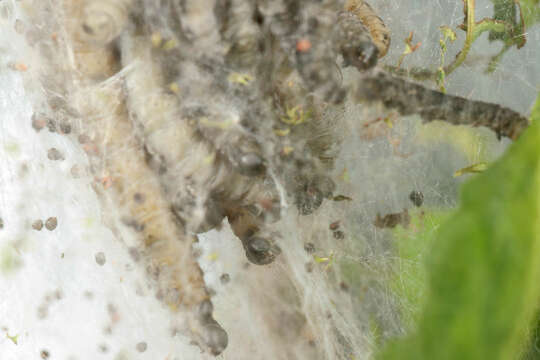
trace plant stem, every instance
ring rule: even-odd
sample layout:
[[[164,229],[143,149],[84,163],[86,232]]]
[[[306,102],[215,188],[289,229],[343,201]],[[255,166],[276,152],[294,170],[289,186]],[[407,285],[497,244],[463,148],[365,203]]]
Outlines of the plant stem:
[[[475,39],[474,33],[475,23],[474,9],[475,7],[475,0],[467,0],[467,30],[465,43],[463,48],[452,63],[444,69],[446,75],[448,75],[461,65],[466,58],[473,42]]]

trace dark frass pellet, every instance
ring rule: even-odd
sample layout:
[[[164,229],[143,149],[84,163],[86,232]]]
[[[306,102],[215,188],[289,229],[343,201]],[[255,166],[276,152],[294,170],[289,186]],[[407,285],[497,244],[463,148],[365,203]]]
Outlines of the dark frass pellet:
[[[60,126],[60,132],[64,134],[70,134],[72,129],[70,123],[66,121],[62,121],[64,122],[61,122],[59,128]]]
[[[140,193],[135,193],[134,196],[134,201],[140,204],[144,202],[145,201],[145,197],[144,194]]]
[[[106,308],[109,315],[112,318],[118,315],[118,311],[116,307],[113,303],[108,303]]]
[[[315,252],[315,245],[313,243],[309,242],[308,242],[304,244],[304,249],[307,253],[311,254]]]
[[[416,191],[412,191],[409,196],[409,198],[414,205],[418,207],[422,206],[424,200],[424,196],[422,192]]]
[[[345,233],[343,231],[337,230],[339,231],[334,231],[333,233],[333,237],[338,240],[341,240],[345,238]]]
[[[49,359],[49,357],[50,355],[48,350],[41,350],[40,355],[42,359]]]
[[[52,148],[48,150],[47,157],[51,160],[55,161],[64,160],[64,156],[63,155],[59,150],[55,148]]]
[[[40,218],[32,223],[32,227],[34,230],[41,231],[43,227],[43,222]]]
[[[141,352],[145,352],[147,349],[147,343],[145,342],[139,342],[136,346],[137,351]]]
[[[4,228],[4,223],[2,218],[0,218],[0,230]]]
[[[55,131],[56,133],[56,121],[52,119],[47,119],[46,121],[46,125],[49,131],[54,133]]]
[[[227,284],[230,280],[230,275],[228,273],[224,273],[220,276],[220,280],[222,284]]]
[[[38,132],[43,129],[46,125],[47,124],[47,120],[42,116],[41,115],[33,114],[32,117],[32,127]]]
[[[99,253],[95,254],[95,260],[98,265],[103,266],[105,264],[106,260],[105,254],[102,252],[97,252]]]
[[[46,226],[47,230],[52,231],[57,227],[58,222],[56,217],[50,217],[46,220],[45,224],[45,228]]]

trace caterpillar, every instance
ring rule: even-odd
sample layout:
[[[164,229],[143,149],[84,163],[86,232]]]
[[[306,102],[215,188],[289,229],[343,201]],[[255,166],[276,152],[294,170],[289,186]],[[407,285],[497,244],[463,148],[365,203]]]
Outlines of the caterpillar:
[[[378,49],[378,54],[379,58],[384,57],[387,53],[391,43],[390,31],[386,26],[384,22],[376,13],[368,3],[362,0],[346,0],[345,9],[359,18],[363,24],[369,30],[373,42]]]
[[[342,85],[340,66],[352,66],[361,71],[372,70],[390,47],[389,29],[366,2],[358,0],[328,0],[323,2],[283,0],[162,0],[60,0],[65,11],[64,27],[73,47],[59,48],[72,63],[57,56],[55,74],[77,74],[49,90],[65,95],[76,111],[57,110],[85,120],[79,131],[89,138],[82,146],[93,150],[88,152],[94,175],[102,181],[94,186],[107,206],[119,212],[119,222],[133,231],[158,297],[173,310],[186,316],[186,331],[204,349],[217,356],[228,344],[227,334],[212,316],[212,303],[200,269],[191,248],[197,234],[218,227],[226,219],[241,242],[248,260],[257,265],[270,264],[280,253],[281,234],[275,227],[283,208],[293,202],[301,215],[313,215],[326,199],[331,199],[336,186],[330,176],[339,148],[340,116],[330,116],[330,109],[339,108],[350,94],[353,101],[383,101],[386,106],[408,114],[415,111],[427,116],[450,117],[455,106],[442,107],[444,98],[466,110],[472,102],[431,92],[407,107],[410,84],[383,74],[378,70],[368,71],[354,87]],[[481,119],[487,124],[492,118],[508,112],[485,112],[491,119]],[[425,94],[427,90],[416,84],[414,94]],[[481,109],[494,107],[484,103]],[[508,125],[499,119],[499,127]]]
[[[99,175],[111,179],[105,188],[97,186],[97,191],[119,211],[123,223],[137,232],[139,246],[162,299],[170,307],[187,314],[187,327],[200,346],[217,355],[227,347],[227,334],[212,317],[212,307],[202,274],[191,251],[193,234],[215,228],[226,218],[243,245],[248,259],[253,263],[261,265],[271,263],[281,251],[275,242],[281,236],[268,225],[279,219],[283,200],[279,195],[277,179],[266,170],[273,168],[291,178],[283,185],[302,214],[311,214],[333,193],[334,183],[324,174],[331,166],[328,155],[333,139],[331,125],[323,121],[317,100],[310,105],[310,121],[293,128],[290,136],[275,136],[275,111],[282,111],[263,100],[266,89],[258,87],[263,74],[256,70],[261,57],[255,53],[266,35],[259,25],[241,26],[219,38],[211,25],[204,31],[196,27],[201,19],[212,19],[213,15],[204,11],[218,5],[211,1],[197,4],[193,2],[114,1],[94,0],[65,3],[67,17],[80,20],[65,23],[76,45],[73,52],[80,87],[70,101],[87,120],[83,129],[90,135],[99,155],[91,158]],[[302,79],[290,72],[271,81],[274,92],[286,78],[299,84],[293,98],[303,103]],[[222,47],[229,50],[225,60],[233,69],[228,68],[218,60],[212,60]],[[261,8],[235,1],[230,8],[262,12]],[[209,53],[200,53],[199,48],[214,49]],[[154,14],[167,14],[169,18],[156,18]],[[244,80],[234,79],[234,74],[244,75]],[[295,148],[292,154],[286,154],[288,148]],[[114,125],[104,126],[103,119]],[[232,25],[239,20],[228,19]]]

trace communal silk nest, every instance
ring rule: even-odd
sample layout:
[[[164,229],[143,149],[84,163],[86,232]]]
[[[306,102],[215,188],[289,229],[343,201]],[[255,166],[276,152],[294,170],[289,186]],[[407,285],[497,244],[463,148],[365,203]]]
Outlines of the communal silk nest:
[[[124,304],[132,297],[151,298],[162,313],[144,325],[168,336],[167,340],[151,338],[130,350],[118,346],[116,359],[129,359],[136,352],[159,357],[169,347],[168,359],[216,357],[228,359],[369,359],[378,339],[404,333],[398,302],[386,283],[394,272],[395,249],[385,228],[408,224],[408,207],[427,205],[453,205],[459,182],[447,174],[467,162],[461,153],[447,145],[429,148],[414,139],[422,121],[437,120],[488,126],[500,136],[517,137],[527,123],[521,115],[500,106],[439,93],[385,73],[376,63],[389,50],[390,34],[383,21],[365,1],[219,0],[107,0],[25,1],[4,3],[5,22],[21,46],[9,51],[32,61],[9,63],[23,80],[23,86],[10,78],[26,95],[27,121],[40,135],[59,138],[66,150],[49,151],[51,161],[80,161],[69,169],[72,176],[89,184],[99,200],[98,216],[118,257],[128,257],[138,286],[124,285]],[[113,325],[123,321],[117,313],[145,313],[147,304],[128,308],[107,307]],[[484,129],[483,137],[491,139],[493,154],[503,149],[493,133]],[[98,266],[108,266],[106,250],[93,256]],[[413,190],[417,191],[412,204],[408,197]]]

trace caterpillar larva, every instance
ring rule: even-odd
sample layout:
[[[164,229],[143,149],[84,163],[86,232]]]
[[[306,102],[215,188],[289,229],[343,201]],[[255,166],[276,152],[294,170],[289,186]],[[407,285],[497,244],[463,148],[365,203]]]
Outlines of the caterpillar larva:
[[[189,118],[182,118],[180,105],[175,96],[165,91],[166,82],[157,61],[152,55],[151,40],[144,36],[137,36],[130,31],[119,41],[125,67],[130,67],[125,76],[125,82],[128,95],[128,103],[132,120],[141,131],[140,137],[145,144],[148,156],[158,159],[157,170],[160,174],[164,191],[170,199],[173,211],[187,230],[197,233],[204,232],[217,227],[227,215],[235,234],[241,239],[249,259],[256,264],[267,264],[273,260],[278,250],[272,246],[272,239],[260,240],[264,237],[260,216],[252,219],[252,225],[246,225],[251,231],[237,231],[236,223],[241,218],[234,216],[234,209],[242,209],[276,197],[272,183],[262,181],[261,177],[245,176],[235,170],[231,163],[210,144],[199,136],[196,127],[192,125]],[[235,148],[245,147],[241,144],[233,143]],[[227,144],[221,144],[220,149],[226,148]],[[172,121],[177,116],[180,121]],[[241,222],[246,223],[245,216]]]
[[[212,303],[191,245],[196,239],[192,234],[218,227],[226,217],[234,233],[241,241],[249,261],[261,265],[271,263],[280,252],[276,239],[281,235],[271,227],[289,198],[302,215],[313,214],[327,198],[331,200],[336,186],[332,180],[333,162],[339,150],[338,134],[340,105],[348,95],[351,100],[382,100],[387,107],[397,107],[403,113],[442,118],[472,109],[466,100],[426,90],[417,84],[411,93],[411,85],[376,71],[361,73],[355,87],[343,84],[338,57],[361,71],[374,68],[378,59],[387,53],[390,42],[389,31],[367,2],[359,0],[339,0],[317,1],[269,0],[62,0],[66,9],[65,28],[74,43],[65,47],[74,50],[73,57],[54,57],[56,74],[67,75],[60,92],[79,113],[84,132],[91,137],[97,153],[89,155],[93,173],[105,186],[95,185],[116,216],[133,231],[158,297],[174,311],[185,315],[186,330],[190,337],[214,354],[219,354],[227,346],[228,336],[212,317]],[[495,113],[503,130],[507,111]],[[73,59],[74,69],[57,66]],[[460,106],[445,106],[445,99]],[[484,119],[486,123],[495,117],[492,113]],[[482,109],[494,109],[484,103]]]
[[[121,77],[115,75],[120,65],[112,47],[83,47],[74,48],[74,56],[79,76],[76,82],[78,88],[72,93],[71,103],[85,120],[82,130],[88,134],[97,150],[89,156],[95,176],[106,178],[105,186],[96,185],[105,200],[112,202],[112,215],[119,211],[121,221],[136,232],[139,251],[143,254],[148,272],[152,275],[159,298],[172,309],[182,314],[186,332],[204,348],[217,355],[227,346],[227,334],[212,317],[212,306],[202,273],[193,254],[192,243],[196,240],[175,218],[170,209],[170,201],[163,192],[160,177],[148,166],[143,144],[136,138],[134,125],[129,118],[122,89]],[[67,15],[77,11],[76,5],[66,0],[65,5]],[[93,7],[98,3],[109,4],[108,10],[120,10],[111,2],[98,1],[87,4]],[[107,80],[101,84],[93,78],[98,73]],[[101,40],[115,37],[109,32]],[[106,56],[111,60],[103,63],[102,56]],[[123,2],[122,6],[127,6],[129,2]],[[118,34],[118,26],[113,34]],[[86,69],[92,69],[90,75]]]
[[[316,210],[325,198],[330,198],[335,186],[325,172],[332,167],[323,164],[332,160],[323,158],[335,141],[327,123],[322,120],[318,110],[310,115],[311,120],[293,132],[295,136],[282,143],[282,151],[293,147],[294,156],[280,155],[279,145],[251,142],[254,138],[275,142],[275,134],[266,132],[275,117],[274,109],[268,109],[256,79],[258,59],[231,61],[229,65],[248,66],[246,78],[237,80],[221,59],[207,59],[219,55],[219,48],[231,49],[226,39],[217,39],[212,31],[197,33],[193,30],[198,21],[214,15],[210,9],[195,6],[186,11],[178,1],[162,2],[172,17],[162,22],[180,22],[168,39],[156,39],[154,31],[160,28],[144,12],[146,7],[160,10],[159,5],[140,2],[142,9],[130,9],[133,0],[95,0],[72,4],[68,13],[77,13],[80,20],[72,30],[82,46],[75,48],[75,58],[83,87],[78,93],[79,110],[88,120],[85,125],[103,151],[95,160],[107,177],[111,179],[109,188],[101,190],[121,213],[124,223],[136,230],[142,252],[156,281],[161,298],[172,308],[186,311],[192,338],[197,339],[214,354],[219,354],[227,346],[227,335],[212,317],[212,307],[200,269],[191,252],[192,237],[187,233],[205,231],[217,226],[227,217],[233,231],[241,240],[249,260],[256,264],[270,264],[281,250],[274,243],[279,234],[270,230],[268,224],[279,217],[280,201],[275,182],[266,173],[266,164],[282,166],[290,177],[287,189],[301,213],[307,215]],[[375,23],[364,6],[348,13],[353,34],[366,33],[359,24],[358,18],[367,27]],[[264,38],[267,29],[250,26],[247,38],[254,40]],[[357,52],[368,48],[369,36],[363,35],[361,42],[352,42]],[[249,121],[245,129],[227,121],[236,117],[240,120],[245,115]],[[290,99],[301,100],[306,94],[300,87],[290,88],[295,94]],[[243,38],[242,27],[237,27],[238,33],[230,34],[233,41]],[[324,38],[326,24],[312,36]],[[210,43],[217,45],[207,54],[200,50]],[[238,1],[235,9],[256,9]],[[262,166],[263,145],[267,154],[277,159],[265,158]],[[96,77],[108,79],[102,86],[95,82]],[[118,54],[109,45],[114,40]],[[138,21],[130,22],[129,12]],[[324,56],[329,60],[334,54],[330,52]],[[330,62],[315,62],[315,67]],[[122,75],[114,75],[123,67]],[[240,25],[244,19],[234,19]],[[165,30],[157,36],[167,36]],[[342,41],[354,40],[344,36]],[[289,111],[297,104],[291,102]],[[258,50],[250,44],[250,51]]]
[[[379,58],[385,56],[389,48],[391,41],[389,29],[387,28],[382,19],[378,16],[370,5],[363,0],[347,0],[345,7],[345,9],[361,19],[362,23],[366,26],[370,33],[373,41],[379,52]]]

